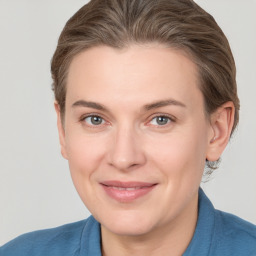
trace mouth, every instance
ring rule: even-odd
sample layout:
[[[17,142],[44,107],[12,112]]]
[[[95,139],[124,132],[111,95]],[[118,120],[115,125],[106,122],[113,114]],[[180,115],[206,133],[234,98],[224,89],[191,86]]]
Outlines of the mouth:
[[[131,182],[111,181],[105,181],[101,183],[100,184],[108,196],[113,199],[119,202],[125,203],[131,202],[146,195],[150,192],[155,188],[157,184],[155,183],[135,182]]]

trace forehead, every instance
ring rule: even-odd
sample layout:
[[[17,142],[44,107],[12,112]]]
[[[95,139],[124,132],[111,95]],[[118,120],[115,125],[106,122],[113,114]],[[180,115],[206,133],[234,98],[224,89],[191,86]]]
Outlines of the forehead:
[[[88,100],[94,100],[103,101],[110,97],[117,102],[121,99],[127,102],[135,100],[139,103],[147,100],[156,101],[168,97],[176,98],[176,100],[191,101],[195,95],[197,97],[202,97],[198,84],[198,74],[197,67],[189,57],[183,52],[166,47],[162,45],[147,45],[133,45],[128,48],[122,49],[115,49],[110,47],[104,46],[95,47],[87,50],[77,55],[71,63],[68,74],[67,83],[67,102],[84,98]]]

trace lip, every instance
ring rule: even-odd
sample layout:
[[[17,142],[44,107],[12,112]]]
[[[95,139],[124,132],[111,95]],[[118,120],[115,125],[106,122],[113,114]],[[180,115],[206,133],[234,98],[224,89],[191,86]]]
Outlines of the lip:
[[[139,198],[144,196],[154,189],[157,184],[155,183],[138,182],[134,181],[127,182],[117,181],[105,181],[100,183],[100,184],[108,196],[109,196],[119,202],[123,202],[123,203],[127,202],[131,202]]]

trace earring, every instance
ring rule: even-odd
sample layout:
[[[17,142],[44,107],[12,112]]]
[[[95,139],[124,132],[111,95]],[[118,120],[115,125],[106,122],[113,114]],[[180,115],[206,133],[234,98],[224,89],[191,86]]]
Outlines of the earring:
[[[212,143],[218,138],[214,136],[215,137],[211,139],[210,143]]]

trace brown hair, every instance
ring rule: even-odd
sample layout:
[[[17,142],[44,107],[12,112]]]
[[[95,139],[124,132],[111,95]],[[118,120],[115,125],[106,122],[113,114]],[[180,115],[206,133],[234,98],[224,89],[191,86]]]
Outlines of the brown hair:
[[[92,0],[81,8],[66,24],[59,38],[57,48],[52,59],[51,70],[53,81],[53,89],[62,114],[66,113],[65,112],[66,82],[69,66],[74,56],[86,49],[100,45],[105,45],[116,48],[123,48],[135,43],[146,43],[157,42],[178,49],[185,51],[197,65],[199,71],[200,83],[200,89],[203,93],[205,105],[205,110],[208,115],[212,113],[225,102],[232,101],[235,106],[235,118],[232,133],[237,125],[239,117],[239,100],[237,95],[236,76],[236,67],[228,41],[224,34],[212,16],[205,11],[191,0]]]

